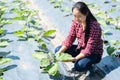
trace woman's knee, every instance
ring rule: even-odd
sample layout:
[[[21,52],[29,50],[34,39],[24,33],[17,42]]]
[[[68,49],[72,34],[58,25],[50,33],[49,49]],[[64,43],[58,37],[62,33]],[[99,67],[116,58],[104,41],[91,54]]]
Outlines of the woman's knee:
[[[80,71],[81,72],[85,70],[85,67],[83,66],[84,64],[77,62],[76,62],[74,66],[75,70]]]
[[[76,62],[74,66],[76,70],[81,72],[85,71],[89,69],[90,65],[87,64],[89,63],[82,61],[80,61],[80,60]]]
[[[62,46],[59,46],[55,48],[55,53],[59,51]]]

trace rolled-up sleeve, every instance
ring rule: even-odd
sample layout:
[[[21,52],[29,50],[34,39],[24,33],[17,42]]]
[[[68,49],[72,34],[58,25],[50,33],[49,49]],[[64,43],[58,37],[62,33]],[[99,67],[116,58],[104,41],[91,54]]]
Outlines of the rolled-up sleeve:
[[[67,46],[65,47],[70,48],[75,40],[76,38],[75,23],[73,22],[72,21],[72,25],[68,34],[68,35],[62,43],[62,45]]]
[[[89,56],[92,52],[93,53],[97,45],[97,44],[101,39],[101,29],[99,23],[95,22],[92,23],[90,28],[92,28],[90,30],[88,42],[87,43],[85,49],[81,50],[81,53],[85,55],[85,56]]]

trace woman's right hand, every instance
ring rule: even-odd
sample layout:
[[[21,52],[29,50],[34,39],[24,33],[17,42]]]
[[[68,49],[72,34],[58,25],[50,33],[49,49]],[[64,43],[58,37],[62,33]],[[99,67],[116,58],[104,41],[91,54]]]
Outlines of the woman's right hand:
[[[58,51],[58,52],[55,53],[57,54],[62,53],[60,52],[62,51]]]
[[[66,46],[62,46],[58,52],[56,53],[62,53],[67,50],[67,47]]]

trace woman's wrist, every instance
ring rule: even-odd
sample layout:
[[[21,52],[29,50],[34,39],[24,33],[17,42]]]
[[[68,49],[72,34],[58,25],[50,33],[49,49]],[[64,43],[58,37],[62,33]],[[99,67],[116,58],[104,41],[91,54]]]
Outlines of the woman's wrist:
[[[56,52],[59,53],[61,53],[61,51]]]
[[[85,57],[85,55],[81,53],[79,54],[75,57],[76,61],[81,59]]]
[[[78,60],[75,56],[74,59],[76,62]]]

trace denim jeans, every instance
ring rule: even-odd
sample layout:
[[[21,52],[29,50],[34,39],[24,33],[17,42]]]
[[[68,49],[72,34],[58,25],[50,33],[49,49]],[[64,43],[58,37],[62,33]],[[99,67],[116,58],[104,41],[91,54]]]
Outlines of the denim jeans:
[[[95,54],[91,54],[91,55],[76,61],[74,65],[74,69],[77,71],[81,72],[89,70],[93,69],[92,68],[92,64],[96,64],[96,63],[100,62],[101,58],[99,55]],[[70,48],[65,51],[65,53],[67,53],[73,56],[73,57],[77,56],[80,52],[81,51],[76,49],[77,47],[77,45],[72,45]],[[55,50],[55,54],[58,50],[59,52],[59,50],[61,47],[62,46],[58,46]]]

